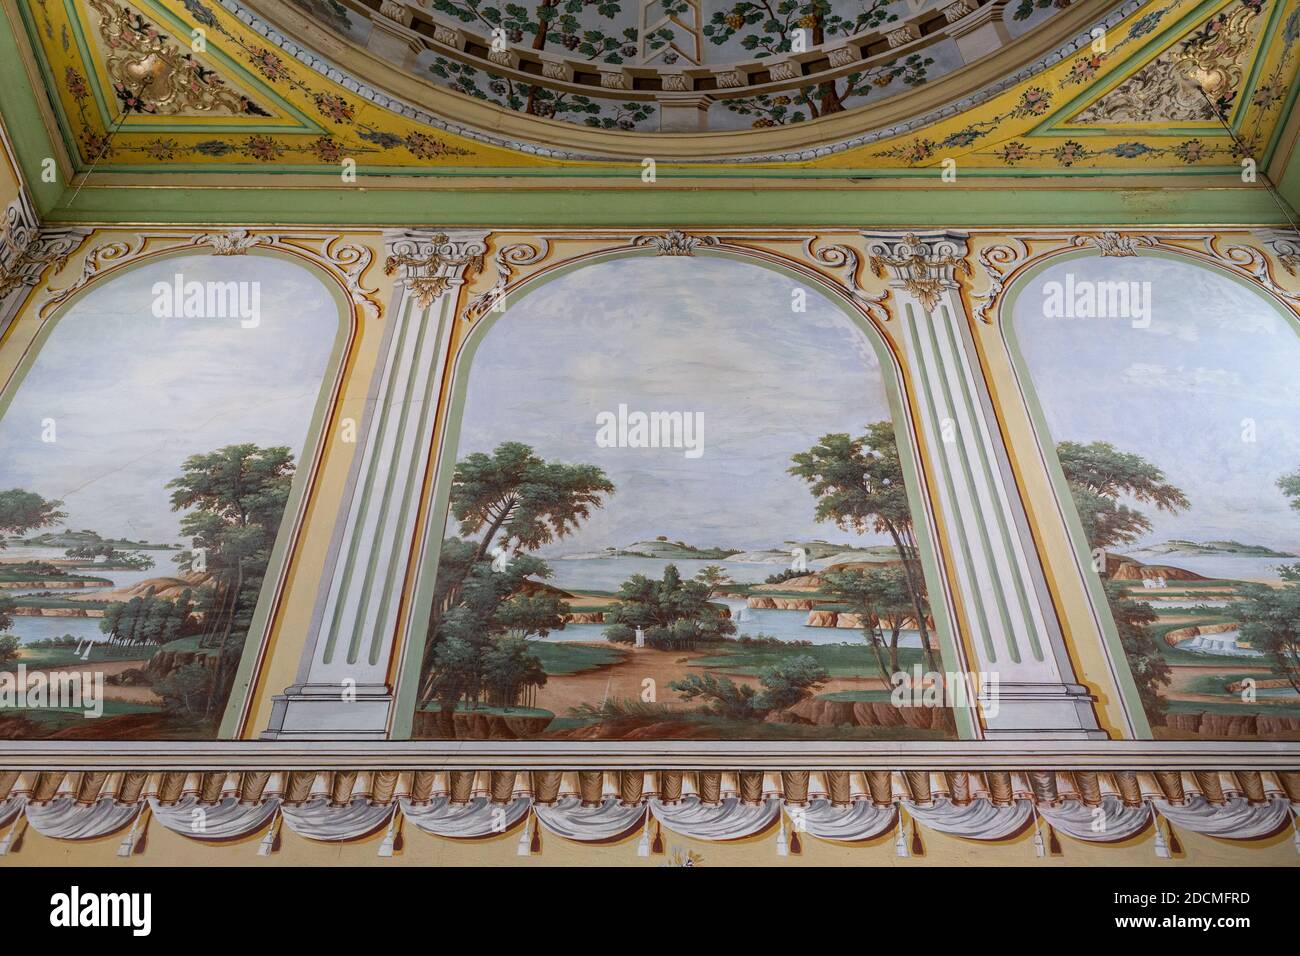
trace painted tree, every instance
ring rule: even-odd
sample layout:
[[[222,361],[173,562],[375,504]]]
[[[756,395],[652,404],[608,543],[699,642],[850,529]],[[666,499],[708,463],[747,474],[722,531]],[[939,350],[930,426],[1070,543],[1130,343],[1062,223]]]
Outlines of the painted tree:
[[[1294,584],[1274,589],[1265,585],[1247,585],[1240,589],[1245,599],[1234,608],[1234,614],[1242,623],[1240,634],[1243,639],[1272,658],[1275,672],[1285,679],[1294,691],[1300,694],[1300,586]]]
[[[669,684],[685,700],[702,702],[708,712],[714,715],[734,719],[760,719],[770,712],[788,709],[811,696],[814,691],[830,679],[829,672],[811,655],[799,655],[758,671],[763,690],[759,691],[749,684],[738,684],[728,677],[718,677],[711,673],[690,674]]]
[[[724,100],[727,109],[739,115],[755,117],[751,125],[755,128],[764,128],[803,122],[847,109],[850,99],[867,97],[875,90],[889,86],[897,79],[910,88],[926,82],[929,68],[934,62],[933,58],[917,54],[911,54],[901,60],[862,71],[855,71],[840,79],[811,85],[784,94],[763,94]]]
[[[702,33],[714,44],[723,45],[738,35],[740,46],[759,59],[795,52],[796,36],[802,31],[802,46],[808,50],[836,36],[848,37],[897,20],[897,15],[888,10],[894,0],[861,0],[857,8],[846,15],[836,11],[828,0],[814,0],[804,3],[793,0],[738,0],[727,9],[715,11]],[[812,118],[842,111],[846,99],[853,95],[864,95],[874,85],[883,85],[894,78],[887,73],[894,65],[863,73],[856,73],[842,80],[826,81],[800,91],[796,98],[807,108]],[[921,75],[914,82],[924,82],[924,68],[934,61],[917,55],[911,69]],[[800,122],[792,114],[788,122]],[[900,67],[900,76],[910,68]]]
[[[710,594],[725,584],[730,583],[731,577],[721,565],[708,565],[698,570],[695,576],[695,580],[706,585],[709,589]]]
[[[429,67],[430,72],[447,82],[451,89],[517,112],[574,122],[593,128],[631,131],[654,114],[656,107],[653,102],[631,102],[619,103],[520,81],[491,73],[485,73],[470,65],[438,56]]]
[[[1159,690],[1160,685],[1170,685],[1171,672],[1157,642],[1148,629],[1158,618],[1150,604],[1132,599],[1123,587],[1109,580],[1104,586],[1123,650],[1129,663],[1143,708],[1153,722],[1163,723],[1167,705]]]
[[[897,642],[903,616],[909,613],[910,598],[902,573],[885,569],[848,569],[822,573],[822,591],[847,607],[849,611],[859,617],[862,633],[875,658],[881,676],[887,686],[891,681],[892,675],[899,672]],[[885,620],[892,620],[893,634],[888,665],[885,656],[886,641],[883,629]]]
[[[1126,496],[1140,502],[1152,504],[1159,510],[1174,514],[1190,506],[1188,500],[1182,491],[1167,481],[1162,471],[1138,455],[1120,451],[1108,442],[1093,442],[1086,445],[1067,441],[1057,444],[1057,453],[1091,549],[1105,549],[1133,542],[1151,529],[1150,520],[1142,513],[1120,502]]]
[[[192,539],[193,551],[176,558],[183,570],[194,570],[196,553],[202,551],[204,568],[212,577],[215,586],[205,589],[202,616],[205,646],[216,648],[217,664],[206,716],[215,721],[225,704],[269,562],[271,551],[288,501],[294,470],[291,449],[281,446],[261,448],[253,444],[237,444],[185,459],[181,475],[169,482],[171,510],[187,512],[180,521],[181,533]]]
[[[661,649],[683,650],[731,636],[736,632],[735,624],[722,614],[722,608],[709,602],[711,587],[702,581],[683,580],[675,564],[667,564],[661,580],[653,580],[638,574],[623,582],[617,594],[617,601],[606,613],[607,626],[604,633],[607,640],[619,643],[634,643],[636,628],[641,628],[649,646]]]
[[[504,442],[489,455],[477,451],[458,462],[452,479],[451,514],[459,523],[459,533],[463,537],[482,534],[472,558],[459,561],[462,574],[487,558],[495,546],[516,553],[534,550],[572,533],[615,489],[602,470],[594,465],[547,462],[536,456],[530,446],[517,442]],[[458,601],[461,588],[456,579],[448,578],[439,609],[445,612]]]
[[[1300,469],[1295,472],[1285,475],[1278,479],[1277,484],[1284,494],[1288,498],[1293,509],[1300,510]]]
[[[526,653],[524,642],[530,637],[545,637],[553,630],[563,629],[569,607],[557,593],[537,587],[537,579],[551,575],[546,563],[531,555],[517,555],[499,572],[487,561],[473,562],[463,580],[459,600],[441,614],[425,652],[421,704],[437,700],[441,711],[451,712],[461,700],[474,707],[486,693],[497,706],[510,707],[518,702],[519,691],[546,683],[539,660]]]
[[[888,534],[898,552],[915,621],[917,625],[928,670],[938,670],[938,659],[931,644],[926,613],[926,589],[902,464],[892,423],[884,420],[867,425],[866,435],[854,439],[845,433],[826,434],[812,450],[794,455],[789,473],[805,480],[817,501],[815,515],[818,521],[833,521],[839,528],[861,534],[871,532]]]
[[[5,547],[4,536],[21,536],[29,531],[48,526],[66,517],[65,513],[59,510],[64,502],[57,500],[47,500],[38,494],[17,488],[0,491],[0,549]]]
[[[108,636],[110,643],[132,645],[148,644],[159,646],[199,632],[201,628],[195,615],[196,607],[192,600],[193,592],[187,588],[178,600],[173,600],[157,596],[151,590],[144,595],[136,596],[124,602],[112,602],[105,609],[99,624],[100,630]]]
[[[622,11],[618,0],[542,0],[532,4],[502,3],[485,3],[480,0],[433,0],[432,9],[467,24],[475,24],[490,36],[498,29],[503,30],[506,41],[516,45],[526,43],[532,49],[538,51],[559,46],[569,52],[590,60],[602,59],[605,63],[620,64],[636,56],[638,35],[635,26],[620,30],[612,23]]]
[[[897,15],[888,10],[894,0],[860,0],[858,7],[847,16],[835,11],[830,0],[813,0],[809,2],[794,0],[739,0],[728,8],[715,11],[709,23],[704,26],[703,33],[714,45],[722,45],[737,35],[741,35],[740,44],[744,49],[754,52],[756,57],[765,57],[794,51],[796,31],[805,31],[804,45],[808,48],[819,45],[836,36],[847,37],[897,20]]]

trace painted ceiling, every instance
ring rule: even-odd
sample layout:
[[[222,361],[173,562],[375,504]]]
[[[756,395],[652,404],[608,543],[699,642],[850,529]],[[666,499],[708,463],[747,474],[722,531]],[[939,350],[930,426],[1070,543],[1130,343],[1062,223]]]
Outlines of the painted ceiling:
[[[107,173],[267,171],[336,174],[348,158],[365,174],[453,175],[474,172],[577,172],[642,165],[645,156],[668,168],[697,166],[749,175],[933,175],[951,159],[959,170],[989,175],[1177,174],[1237,172],[1244,157],[1265,165],[1276,148],[1296,89],[1300,8],[1295,0],[982,0],[858,0],[854,3],[696,0],[548,0],[525,4],[470,0],[293,0],[293,4],[230,0],[25,0],[16,6],[74,167]]]

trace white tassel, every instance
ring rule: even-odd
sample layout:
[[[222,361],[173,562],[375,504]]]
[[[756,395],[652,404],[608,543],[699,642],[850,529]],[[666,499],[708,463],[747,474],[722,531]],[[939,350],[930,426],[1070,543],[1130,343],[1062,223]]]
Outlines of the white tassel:
[[[526,818],[525,826],[517,845],[517,855],[523,857],[531,856],[531,816]]]
[[[395,841],[397,818],[397,812],[395,809],[388,825],[385,835],[378,850],[378,856],[382,858],[388,858],[394,856]]]
[[[1031,806],[1033,810],[1035,829],[1035,835],[1032,841],[1037,858],[1044,858],[1046,855],[1046,848],[1039,817],[1036,809],[1036,805],[1031,800]]]
[[[135,847],[137,833],[139,826],[140,820],[143,815],[143,810],[135,816],[129,833],[122,840],[117,851],[118,858],[130,858]]]
[[[897,857],[902,858],[908,858],[910,855],[910,850],[908,844],[908,838],[907,827],[904,821],[901,805],[896,809],[898,825],[895,846],[895,852]]]
[[[637,856],[643,858],[649,858],[651,849],[650,834],[651,814],[647,813],[645,826],[637,847]]]
[[[24,817],[23,813],[19,812],[12,825],[2,839],[0,839],[0,856],[4,856],[8,854],[17,834],[18,828]]]
[[[1169,847],[1162,829],[1160,825],[1160,821],[1153,804],[1150,804],[1153,824],[1155,831],[1155,844],[1154,851],[1157,858],[1162,859],[1171,859]]]
[[[783,857],[788,856],[789,852],[789,845],[786,834],[784,815],[781,815],[780,825],[776,840],[776,851],[777,855]]]
[[[269,857],[274,851],[275,842],[280,819],[278,810],[278,806],[273,815],[269,828],[259,844],[258,855],[262,857]]]

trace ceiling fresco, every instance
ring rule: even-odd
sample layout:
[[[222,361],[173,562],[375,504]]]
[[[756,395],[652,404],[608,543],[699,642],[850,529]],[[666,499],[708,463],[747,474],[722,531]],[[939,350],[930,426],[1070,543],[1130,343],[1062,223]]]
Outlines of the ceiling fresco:
[[[699,165],[759,175],[932,174],[951,159],[963,169],[994,175],[1235,173],[1245,157],[1264,164],[1275,148],[1299,63],[1300,9],[1286,0],[1137,0],[1067,4],[1060,0],[861,0],[856,4],[718,3],[660,0],[488,5],[487,0],[429,0],[380,4],[311,0],[276,5],[238,0],[33,0],[17,5],[74,166],[103,172],[276,170],[333,174],[350,158],[362,174],[452,175],[470,171],[602,172],[649,156],[668,168]],[[981,48],[968,42],[983,29]]]

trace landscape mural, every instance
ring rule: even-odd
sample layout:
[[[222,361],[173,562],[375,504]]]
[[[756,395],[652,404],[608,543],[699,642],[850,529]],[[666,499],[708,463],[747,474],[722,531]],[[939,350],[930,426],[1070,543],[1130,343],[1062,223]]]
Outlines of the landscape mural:
[[[31,366],[7,395],[0,432],[0,738],[146,739],[215,737],[234,682],[338,327],[338,308],[323,284],[301,267],[271,257],[247,256],[239,260],[237,297],[212,313],[208,285],[233,279],[228,260],[190,255],[149,264],[98,284],[58,319]]]
[[[1300,739],[1300,379],[1300,341],[1294,316],[1287,316],[1255,290],[1187,261],[1145,255],[1125,258],[1081,258],[1054,265],[1026,284],[1014,306],[1015,330],[1086,544],[1155,737],[1168,739],[1227,738]]]
[[[938,630],[881,366],[864,332],[819,293],[757,266],[715,257],[625,259],[590,266],[534,290],[495,319],[473,356],[446,481],[451,492],[422,672],[414,735],[439,739],[939,739],[955,737],[953,710],[939,704],[896,707],[890,696],[897,674],[941,670]]]

